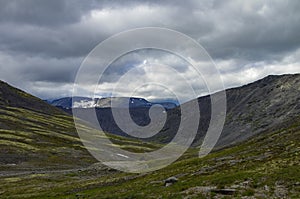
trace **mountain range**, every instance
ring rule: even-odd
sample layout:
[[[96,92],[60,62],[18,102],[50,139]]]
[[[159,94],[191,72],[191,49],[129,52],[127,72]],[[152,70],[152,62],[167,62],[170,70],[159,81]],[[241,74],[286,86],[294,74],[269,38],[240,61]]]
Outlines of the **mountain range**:
[[[81,97],[75,96],[77,97],[67,97],[51,100],[46,100],[48,103],[54,106],[59,107],[63,109],[80,108],[114,108],[126,108],[128,107],[133,108],[150,107],[153,105],[158,104],[163,106],[164,108],[169,109],[175,108],[177,106],[176,102],[171,100],[165,101],[160,101],[150,102],[143,98],[131,97],[117,97],[95,98]]]

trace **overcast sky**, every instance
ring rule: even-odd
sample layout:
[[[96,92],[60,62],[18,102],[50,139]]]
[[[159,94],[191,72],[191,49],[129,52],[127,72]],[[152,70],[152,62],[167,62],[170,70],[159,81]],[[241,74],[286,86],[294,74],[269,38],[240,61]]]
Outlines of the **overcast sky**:
[[[146,1],[132,0],[124,1],[38,0],[0,0],[0,79],[43,99],[71,96],[76,73],[84,59],[92,49],[105,39],[117,33],[131,29],[151,26],[167,28],[182,32],[197,41],[205,48],[216,64],[220,72],[226,88],[245,84],[271,74],[300,73],[300,1],[295,0],[291,1],[225,1],[202,0],[180,1]],[[133,81],[127,87],[119,90],[119,95],[129,95],[133,90],[137,90],[137,95],[149,99],[167,97],[173,97],[173,93],[163,89],[158,85],[139,87],[135,80],[145,80],[152,81],[160,79],[163,85],[168,85],[178,93],[184,93],[184,87],[181,81],[175,81],[170,70],[162,67],[152,68],[158,65],[170,65],[188,78],[199,94],[208,92],[203,86],[203,81],[197,79],[189,69],[188,64],[171,54],[153,50],[132,53],[121,58],[108,69],[106,76],[98,87],[99,95],[108,95],[121,77],[130,70],[129,78]],[[189,99],[186,94],[184,98]]]

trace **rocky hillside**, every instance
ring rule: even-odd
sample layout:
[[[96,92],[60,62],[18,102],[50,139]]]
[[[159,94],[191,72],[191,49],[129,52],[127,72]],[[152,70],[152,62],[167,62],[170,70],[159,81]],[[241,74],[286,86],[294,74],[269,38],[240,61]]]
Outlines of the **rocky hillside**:
[[[297,119],[300,114],[300,74],[296,74],[294,75],[286,75],[276,76],[272,75],[253,83],[237,88],[230,89],[226,91],[227,95],[227,120],[219,144],[224,145],[241,141],[270,129],[275,129],[289,125]]]
[[[281,75],[277,76],[273,75],[268,76],[258,81],[239,87],[226,90],[227,102],[227,112],[226,121],[221,136],[216,146],[221,147],[228,146],[242,141],[271,129],[275,129],[289,125],[295,121],[300,116],[300,74],[296,74],[292,75]],[[197,99],[198,101],[201,113],[200,123],[197,136],[194,142],[195,146],[199,145],[209,126],[211,105],[210,100],[210,96],[205,96]],[[168,117],[169,117],[163,130],[155,139],[165,142],[169,141],[174,135],[180,122],[180,109],[175,109],[168,111]],[[190,102],[185,103],[181,106],[188,106]]]

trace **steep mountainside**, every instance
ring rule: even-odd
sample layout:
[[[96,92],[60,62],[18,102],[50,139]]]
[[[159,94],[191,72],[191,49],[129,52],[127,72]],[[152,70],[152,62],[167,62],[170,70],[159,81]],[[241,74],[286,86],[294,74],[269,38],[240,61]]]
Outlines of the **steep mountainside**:
[[[293,75],[286,75],[276,76],[272,75],[258,81],[239,88],[229,89],[227,92],[227,120],[219,144],[224,145],[240,141],[270,129],[275,129],[289,125],[296,120],[300,114],[300,74]]]
[[[62,111],[54,107],[50,106],[45,102],[18,89],[12,87],[5,83],[0,81],[0,147],[1,151],[0,158],[0,164],[1,172],[16,170],[23,170],[52,168],[56,167],[63,168],[67,168],[74,167],[74,162],[79,158],[83,160],[75,167],[89,164],[94,161],[86,150],[83,148],[74,128],[73,119]]]
[[[246,140],[251,137],[267,130],[274,129],[286,126],[295,121],[300,114],[300,74],[295,74],[293,75],[282,75],[276,76],[274,75],[268,76],[258,81],[239,87],[226,90],[227,102],[227,110],[226,121],[220,138],[217,144],[217,147],[222,147]],[[200,145],[203,137],[208,129],[210,118],[211,109],[210,96],[205,96],[197,99],[198,101],[201,113],[200,123],[195,141],[194,142],[194,146]],[[169,118],[166,123],[165,127],[160,134],[153,138],[165,142],[169,141],[174,135],[180,122],[180,109],[173,109],[167,112]],[[190,102],[188,102],[180,106],[188,106]]]
[[[255,135],[262,133],[267,130],[288,126],[296,120],[300,114],[300,74],[295,74],[291,75],[271,75],[250,84],[239,87],[226,90],[227,102],[227,110],[226,121],[220,138],[217,144],[217,147],[223,147],[243,141]],[[194,142],[195,147],[201,143],[202,139],[206,132],[209,125],[211,104],[210,101],[210,96],[205,96],[197,99],[198,101],[201,113],[200,123],[197,136]],[[180,123],[179,110],[174,109],[169,111],[170,118],[167,122],[165,127],[161,135],[158,135],[157,139],[166,141],[173,137],[173,132],[176,132],[176,125]],[[185,103],[181,106],[188,106],[190,102]]]
[[[1,108],[9,106],[9,107],[13,107],[25,109],[37,112],[48,114],[62,114],[62,112],[56,108],[47,105],[47,103],[42,100],[31,95],[11,86],[4,82],[0,80],[0,106]]]

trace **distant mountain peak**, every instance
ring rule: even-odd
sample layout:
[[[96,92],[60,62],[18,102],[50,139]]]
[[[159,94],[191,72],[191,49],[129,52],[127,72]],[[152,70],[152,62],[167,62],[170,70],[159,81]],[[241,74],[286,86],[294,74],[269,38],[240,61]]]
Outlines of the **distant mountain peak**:
[[[99,98],[77,97],[65,97],[63,98],[57,99],[49,102],[51,105],[59,107],[66,109],[77,108],[109,108],[113,107],[118,108],[125,108],[129,107],[132,108],[145,107],[149,107],[155,104],[159,104],[168,109],[174,108],[178,105],[176,103],[170,102],[161,101],[151,102],[143,98],[135,97],[111,97]]]

